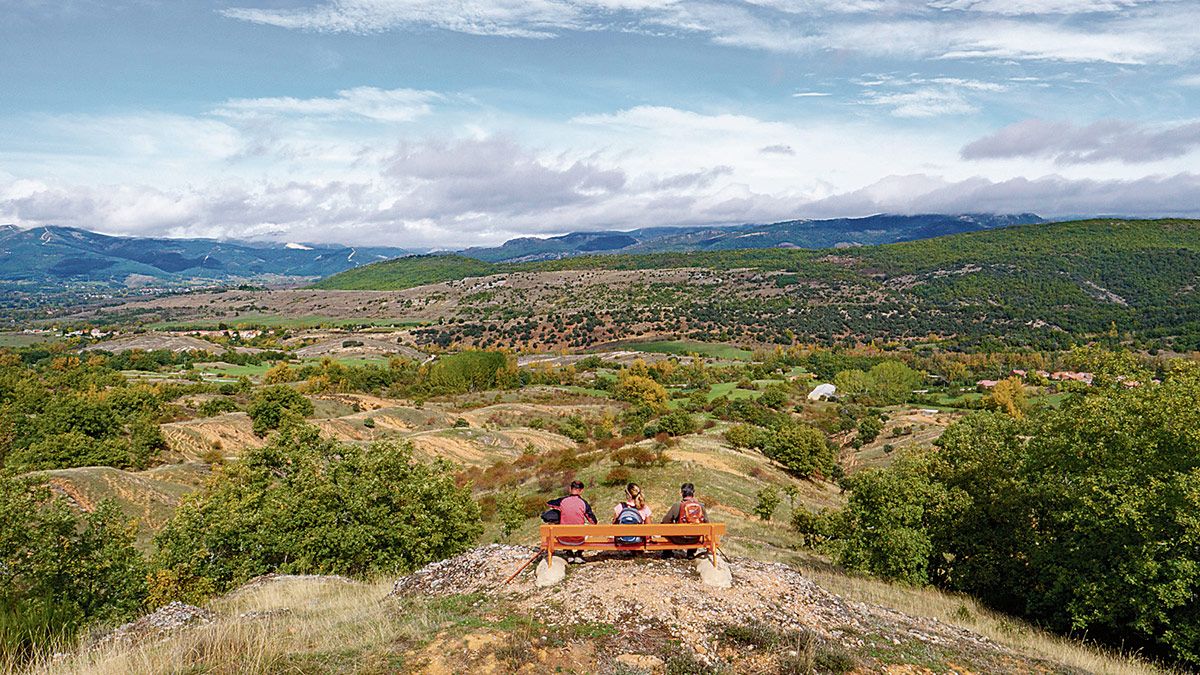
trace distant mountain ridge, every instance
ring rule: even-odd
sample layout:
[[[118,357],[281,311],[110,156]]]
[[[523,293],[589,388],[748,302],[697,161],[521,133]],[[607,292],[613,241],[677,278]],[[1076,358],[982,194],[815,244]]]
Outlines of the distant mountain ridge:
[[[270,279],[310,279],[328,276],[362,265],[409,254],[405,249],[389,247],[350,247],[338,245],[257,243],[203,239],[177,239],[110,236],[76,228],[53,226],[22,229],[12,225],[0,225],[0,281],[51,284],[67,282],[95,282],[110,286],[246,281]]]
[[[510,240],[497,247],[475,247],[462,250],[460,255],[489,262],[528,262],[602,253],[643,253],[722,250],[778,247],[811,249],[892,243],[1016,225],[1046,222],[1034,213],[1019,214],[941,214],[901,215],[879,214],[861,218],[845,218],[821,220],[795,220],[766,224],[750,224],[720,227],[654,227],[625,231],[576,232],[548,238],[526,237]]]
[[[69,282],[87,282],[113,288],[144,286],[182,286],[207,283],[277,282],[304,281],[327,277],[367,264],[409,255],[415,251],[392,247],[352,247],[335,244],[275,243],[110,236],[72,227],[46,226],[29,229],[0,224],[0,281],[50,287]],[[554,237],[521,237],[495,247],[478,247],[461,250],[458,255],[484,263],[513,263],[545,261],[585,255],[709,251],[740,249],[789,248],[812,249],[892,243],[1043,221],[1035,214],[960,214],[890,215],[882,214],[859,218],[800,220],[731,226],[676,227],[660,226],[624,231],[576,232]]]

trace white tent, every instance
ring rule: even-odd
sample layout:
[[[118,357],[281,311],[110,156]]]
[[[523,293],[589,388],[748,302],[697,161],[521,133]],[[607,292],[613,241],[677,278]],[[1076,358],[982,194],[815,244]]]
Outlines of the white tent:
[[[836,387],[832,384],[826,382],[815,387],[807,396],[808,400],[813,401],[824,399],[828,399],[834,397],[836,393]]]

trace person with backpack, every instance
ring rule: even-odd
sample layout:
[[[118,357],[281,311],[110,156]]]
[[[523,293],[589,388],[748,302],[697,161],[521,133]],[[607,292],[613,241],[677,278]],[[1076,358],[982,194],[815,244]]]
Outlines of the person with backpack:
[[[626,499],[620,502],[614,506],[613,524],[643,524],[649,522],[652,513],[642,494],[642,489],[636,483],[629,483],[626,488]],[[616,545],[631,545],[642,544],[646,538],[639,536],[618,536],[614,538]]]
[[[674,523],[691,524],[708,522],[707,514],[704,504],[695,499],[695,489],[693,483],[683,483],[680,488],[681,500],[672,506],[662,520],[664,524]],[[672,543],[681,544],[694,544],[699,543],[700,537],[695,535],[667,537]],[[698,549],[687,549],[687,559],[694,559]],[[663,551],[663,559],[669,559],[674,557],[674,551]]]
[[[597,524],[597,520],[590,505],[581,495],[585,486],[580,480],[574,480],[570,483],[568,495],[548,501],[546,505],[559,512],[559,523],[565,525]],[[566,557],[568,562],[574,564],[580,564],[585,562],[581,550],[566,550]],[[559,537],[557,543],[568,546],[581,544],[585,541],[585,537]]]

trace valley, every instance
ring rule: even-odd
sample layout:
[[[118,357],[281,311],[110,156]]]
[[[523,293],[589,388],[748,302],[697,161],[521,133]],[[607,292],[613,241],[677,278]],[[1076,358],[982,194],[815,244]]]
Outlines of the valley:
[[[878,247],[808,251],[788,249],[599,256],[498,264],[453,256],[406,257],[335,274],[310,287],[197,289],[99,305],[77,303],[5,336],[0,355],[0,449],[10,492],[60,505],[89,525],[78,536],[124,548],[129,567],[106,567],[139,608],[174,600],[215,606],[259,574],[339,575],[361,580],[406,574],[445,558],[471,560],[535,541],[545,504],[578,479],[602,520],[630,482],[638,483],[653,514],[667,512],[683,483],[694,483],[711,517],[729,528],[722,549],[752,594],[764,563],[798,569],[838,592],[920,616],[953,602],[924,587],[975,594],[989,608],[937,619],[982,632],[1006,646],[984,648],[906,615],[851,635],[825,625],[760,627],[767,641],[807,635],[848,669],[967,661],[988,669],[1007,659],[1050,672],[1099,662],[1115,672],[1149,672],[1153,666],[1029,629],[1007,635],[974,612],[1000,610],[1068,632],[1057,617],[1020,609],[973,564],[975,499],[995,494],[1004,514],[1034,503],[1042,472],[1074,472],[1071,424],[1107,429],[1095,416],[1142,406],[1175,410],[1194,384],[1200,226],[1194,221],[1089,221],[1019,226]],[[724,629],[709,624],[672,637],[753,671]],[[451,638],[435,631],[414,636],[411,648],[361,647],[373,657],[429,664],[429,645]],[[931,654],[893,632],[913,621],[955,648]],[[440,509],[401,528],[380,521],[379,499],[398,509]],[[1178,642],[1158,628],[1129,634],[1157,656],[1171,654]],[[507,658],[484,643],[464,648],[483,663]],[[352,521],[353,536],[329,528],[329,516]],[[1173,452],[1178,440],[1168,432],[1153,452]],[[628,571],[652,579],[664,571],[638,564]],[[512,607],[513,597],[488,595],[487,606]],[[1136,414],[1128,423],[1156,424],[1154,415]],[[14,511],[13,521],[36,520],[35,511]],[[1056,564],[1020,573],[1059,574]],[[669,664],[663,648],[641,653]],[[851,573],[881,577],[871,587]]]

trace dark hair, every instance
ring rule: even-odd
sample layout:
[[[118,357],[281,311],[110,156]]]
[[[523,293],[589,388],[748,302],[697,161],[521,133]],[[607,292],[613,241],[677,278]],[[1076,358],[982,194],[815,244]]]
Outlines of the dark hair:
[[[690,497],[694,496],[695,490],[693,483],[685,483],[681,485],[680,491],[683,497]]]
[[[573,480],[570,484],[570,489],[582,489],[585,487],[584,483],[578,480]]]

